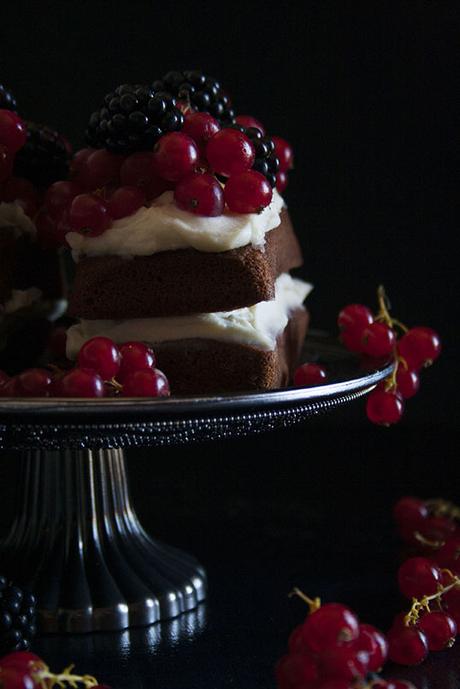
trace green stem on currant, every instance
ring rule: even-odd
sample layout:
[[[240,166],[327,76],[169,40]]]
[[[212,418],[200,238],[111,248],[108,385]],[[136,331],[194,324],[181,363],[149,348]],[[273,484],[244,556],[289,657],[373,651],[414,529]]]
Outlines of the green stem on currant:
[[[424,596],[420,599],[413,598],[412,607],[406,615],[404,619],[404,623],[406,626],[415,625],[419,618],[421,611],[424,610],[430,613],[430,604],[434,601],[440,603],[443,595],[445,594],[454,588],[460,586],[460,577],[456,576],[448,569],[444,569],[440,571],[447,573],[452,577],[452,581],[445,586],[439,587],[437,593],[428,596]]]
[[[377,290],[377,297],[379,309],[377,316],[375,317],[375,321],[386,323],[390,328],[398,327],[403,332],[409,331],[407,326],[397,319],[393,318],[390,314],[390,303],[386,294],[384,286],[380,285]]]
[[[295,586],[289,594],[288,593],[289,597],[297,596],[303,600],[307,604],[309,608],[309,613],[312,614],[321,607],[321,598],[317,597],[313,599],[309,598],[305,593]]]
[[[447,517],[455,519],[460,521],[460,507],[449,501],[439,498],[437,499],[433,499],[426,501],[426,505],[432,514],[436,516]]]
[[[51,672],[47,666],[33,674],[32,678],[35,684],[41,689],[52,689],[56,687],[63,689],[69,686],[73,689],[79,689],[79,686],[83,685],[84,689],[91,689],[99,684],[95,677],[88,675],[79,676],[71,673],[75,665],[71,664],[60,673],[56,674]]]

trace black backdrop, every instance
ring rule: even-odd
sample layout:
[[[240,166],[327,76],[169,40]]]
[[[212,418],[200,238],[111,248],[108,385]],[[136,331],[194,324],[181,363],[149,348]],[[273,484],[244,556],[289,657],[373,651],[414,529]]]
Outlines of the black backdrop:
[[[105,92],[121,82],[152,80],[171,68],[200,67],[218,77],[230,91],[239,110],[259,117],[271,132],[287,137],[295,147],[297,165],[285,196],[305,251],[305,274],[316,286],[309,300],[314,326],[333,330],[338,309],[352,300],[373,303],[375,287],[383,281],[401,320],[434,326],[443,336],[445,351],[438,364],[424,375],[422,393],[409,403],[404,420],[394,429],[377,429],[366,422],[361,402],[296,431],[193,449],[139,452],[130,464],[133,492],[143,519],[156,535],[194,551],[212,571],[232,567],[232,580],[214,578],[210,614],[232,615],[225,602],[228,592],[246,602],[246,587],[263,586],[255,616],[265,609],[281,630],[276,642],[266,633],[267,649],[252,653],[263,669],[248,660],[246,644],[256,622],[249,620],[224,660],[212,640],[201,649],[213,675],[217,662],[225,686],[233,686],[233,676],[253,677],[234,684],[241,687],[266,686],[273,660],[280,651],[293,620],[281,619],[288,584],[301,583],[307,569],[316,578],[320,594],[328,580],[336,596],[362,606],[368,619],[383,620],[384,613],[369,579],[369,593],[353,590],[353,576],[375,576],[374,565],[389,577],[388,549],[377,544],[390,535],[389,506],[402,492],[458,498],[456,386],[457,382],[458,290],[453,209],[455,143],[458,131],[455,125],[454,44],[459,35],[458,2],[415,1],[394,3],[268,2],[235,3],[67,2],[56,3],[11,2],[2,7],[0,80],[14,90],[24,115],[53,124],[80,146],[86,120]],[[1,525],[7,526],[13,503],[2,489]],[[4,484],[14,467],[14,459],[0,465]],[[242,554],[247,567],[234,560],[234,552]],[[198,679],[187,686],[203,686]],[[234,632],[229,623],[227,641]]]

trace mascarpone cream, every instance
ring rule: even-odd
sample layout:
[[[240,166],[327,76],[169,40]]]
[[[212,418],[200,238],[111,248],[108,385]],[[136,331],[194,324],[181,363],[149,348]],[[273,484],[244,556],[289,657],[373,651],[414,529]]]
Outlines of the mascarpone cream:
[[[0,202],[0,230],[5,227],[12,227],[16,229],[18,236],[22,234],[29,234],[35,237],[36,230],[35,226],[31,219],[26,215],[23,209],[19,204],[7,202]]]

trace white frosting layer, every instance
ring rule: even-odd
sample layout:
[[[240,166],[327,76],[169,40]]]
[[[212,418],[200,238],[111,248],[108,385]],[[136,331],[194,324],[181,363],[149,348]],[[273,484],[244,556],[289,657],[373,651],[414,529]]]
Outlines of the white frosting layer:
[[[188,316],[124,320],[83,320],[69,329],[67,335],[67,357],[75,358],[82,345],[94,336],[105,336],[120,344],[124,342],[135,340],[147,342],[153,345],[167,341],[174,341],[191,338],[200,338],[251,345],[269,351],[276,347],[276,339],[286,326],[291,312],[299,308],[312,288],[310,284],[292,277],[286,273],[277,278],[275,288],[275,300],[260,302],[252,306],[228,312],[197,314]]]
[[[19,204],[11,202],[0,202],[0,229],[7,227],[12,227],[16,228],[18,237],[21,234],[29,234],[35,237],[36,230],[35,226],[31,219],[26,215],[23,209]]]
[[[113,226],[97,237],[90,237],[74,232],[67,233],[66,238],[72,250],[73,257],[76,262],[83,256],[117,255],[126,257],[151,255],[162,251],[192,248],[205,252],[222,252],[248,245],[263,246],[266,233],[280,225],[280,215],[284,202],[279,193],[274,188],[272,201],[261,213],[239,214],[226,211],[223,215],[215,217],[198,216],[178,208],[174,201],[173,192],[169,191],[154,200],[150,207],[142,207],[134,215],[114,221]]]
[[[2,312],[5,315],[14,313],[19,310],[30,306],[39,300],[42,294],[41,290],[35,287],[32,287],[25,290],[12,289],[10,297],[3,307]]]

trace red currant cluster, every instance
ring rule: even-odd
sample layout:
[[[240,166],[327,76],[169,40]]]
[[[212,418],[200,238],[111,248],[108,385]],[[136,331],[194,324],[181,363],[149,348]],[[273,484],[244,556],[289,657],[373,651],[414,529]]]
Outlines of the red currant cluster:
[[[288,653],[278,661],[276,669],[277,684],[279,689],[415,689],[411,683],[399,680],[384,680],[375,674],[385,663],[388,653],[388,645],[385,636],[375,627],[360,622],[357,616],[350,608],[338,603],[329,603],[322,606],[319,599],[312,600],[295,588],[293,593],[300,596],[309,606],[310,612],[303,623],[294,629],[288,641]]]
[[[0,109],[0,201],[7,202],[15,202],[22,207],[25,213],[30,217],[34,217],[38,210],[40,203],[40,194],[34,185],[29,181],[21,177],[13,177],[13,167],[16,154],[27,142],[27,127],[25,123],[16,113],[6,109]]]
[[[394,359],[394,368],[392,374],[384,381],[368,396],[366,410],[369,421],[382,425],[390,425],[399,421],[404,411],[404,401],[414,396],[419,388],[419,374],[421,369],[430,365],[438,358],[441,350],[440,338],[435,331],[427,327],[417,327],[410,329],[389,314],[389,306],[383,287],[379,287],[378,294],[379,310],[375,317],[368,307],[360,304],[347,305],[339,314],[338,319],[341,341],[347,349],[377,360]]]
[[[169,383],[163,372],[156,368],[156,358],[152,349],[142,342],[126,342],[119,347],[107,337],[94,337],[83,345],[78,355],[77,366],[70,370],[37,368],[29,369],[11,378],[0,370],[0,397],[38,397],[95,398],[119,396],[128,397],[164,397],[170,395]]]
[[[100,235],[111,226],[114,220],[129,216],[168,190],[174,190],[175,201],[179,208],[201,216],[217,216],[223,214],[226,204],[230,211],[241,213],[258,213],[271,202],[272,188],[264,175],[252,169],[258,146],[273,146],[273,153],[281,162],[276,184],[281,192],[286,187],[288,170],[292,167],[293,157],[291,146],[281,137],[264,140],[262,125],[249,116],[240,116],[240,120],[252,125],[252,138],[235,128],[223,128],[210,113],[188,111],[182,131],[168,133],[159,138],[152,151],[140,151],[127,156],[116,154],[104,149],[85,148],[77,152],[71,164],[71,180],[54,182],[49,188],[44,199],[44,207],[37,220],[38,236],[45,246],[58,246],[65,243],[65,235],[70,231],[76,231],[92,237]],[[225,186],[215,175],[227,178]]]
[[[2,689],[47,689],[74,687],[80,686],[86,689],[111,689],[106,685],[99,684],[95,678],[89,675],[80,676],[73,673],[73,665],[68,666],[60,673],[52,673],[41,658],[31,652],[19,651],[0,658],[0,685]]]

